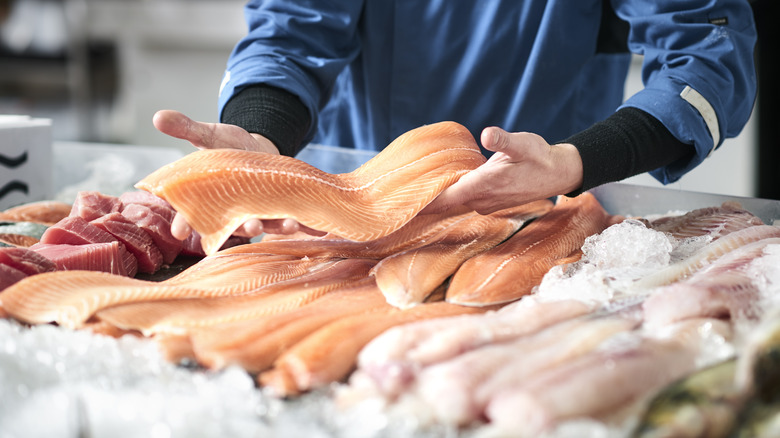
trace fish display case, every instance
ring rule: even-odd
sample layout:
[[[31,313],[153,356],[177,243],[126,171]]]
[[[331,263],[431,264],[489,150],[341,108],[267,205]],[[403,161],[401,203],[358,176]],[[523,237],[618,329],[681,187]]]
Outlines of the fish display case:
[[[359,397],[359,391],[345,397],[341,383],[284,400],[263,390],[241,367],[231,366],[218,371],[207,371],[191,363],[172,364],[146,339],[130,336],[116,339],[49,325],[28,327],[0,318],[0,437],[88,436],[92,437],[157,436],[161,437],[198,436],[271,437],[470,437],[506,436],[480,424],[457,425],[431,422],[418,415],[421,407],[412,403],[391,413],[383,401],[368,396],[346,410],[342,403]],[[134,183],[156,169],[181,157],[179,150],[128,146],[61,143],[54,145],[55,184],[59,189],[58,199],[70,203],[78,190],[94,190],[117,195],[132,188]],[[591,191],[607,212],[628,217],[657,217],[735,202],[771,226],[780,222],[780,201],[611,183]],[[311,144],[297,157],[329,173],[347,173],[372,157],[374,153]],[[581,420],[551,435],[564,437],[599,436],[611,437],[634,436],[636,428],[608,427],[598,421]],[[709,345],[712,357],[729,358],[735,353],[717,342]],[[777,287],[773,290],[780,294],[780,275],[776,275]]]

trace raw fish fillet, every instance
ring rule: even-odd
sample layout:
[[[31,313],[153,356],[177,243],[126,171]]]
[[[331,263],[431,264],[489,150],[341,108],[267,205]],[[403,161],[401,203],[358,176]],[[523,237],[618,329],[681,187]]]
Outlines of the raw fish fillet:
[[[541,435],[563,420],[586,417],[595,418],[609,414],[657,390],[696,369],[698,356],[706,342],[705,338],[715,336],[730,337],[731,331],[729,324],[719,320],[685,320],[667,337],[641,337],[632,342],[617,343],[613,348],[601,348],[595,351],[536,374],[519,386],[505,387],[491,395],[486,408],[486,415],[497,430],[511,431],[514,437],[535,437]]]
[[[128,251],[136,258],[138,266],[138,272],[147,273],[153,273],[160,269],[163,263],[163,256],[159,249],[154,242],[150,235],[143,230],[128,218],[118,212],[113,212],[102,216],[90,222],[92,224],[111,234],[119,241],[124,244]]]
[[[82,191],[78,193],[69,216],[78,216],[89,222],[111,213],[116,213],[120,212],[123,206],[122,202],[118,197],[101,193],[97,191]]]
[[[547,213],[552,207],[552,201],[543,200],[500,211],[487,215],[474,214],[468,215],[429,240],[421,247],[394,254],[380,261],[372,271],[378,285],[390,305],[404,309],[419,304],[457,270],[464,261],[497,245],[512,235],[529,220]]]
[[[372,260],[349,259],[323,262],[323,266],[295,278],[266,285],[250,292],[239,295],[212,298],[190,299],[174,299],[135,303],[108,308],[97,313],[97,317],[120,328],[138,330],[147,336],[157,333],[183,333],[192,328],[213,326],[219,324],[249,319],[293,310],[358,279],[365,278],[376,262]]]
[[[98,271],[121,275],[127,275],[122,260],[122,249],[118,241],[78,245],[60,244],[36,244],[30,248],[53,261],[57,266],[57,270],[81,270]]]
[[[762,219],[743,209],[737,202],[726,202],[720,206],[697,209],[679,216],[668,216],[650,221],[650,227],[658,231],[665,232],[678,239],[706,235],[716,239],[732,232],[751,226],[764,225]]]
[[[119,198],[123,205],[123,212],[129,205],[140,205],[149,208],[170,222],[172,221],[176,213],[172,206],[166,201],[146,191],[140,190],[135,190],[122,193]]]
[[[71,204],[58,201],[37,201],[10,208],[0,213],[0,221],[27,222],[32,222],[47,225],[52,225],[69,215],[72,207]]]
[[[739,247],[762,239],[780,237],[780,227],[765,225],[757,225],[741,229],[728,234],[708,244],[692,255],[685,259],[659,271],[642,278],[633,283],[633,287],[639,290],[658,287],[670,284],[688,276],[711,263],[719,257]]]
[[[124,207],[121,214],[148,234],[162,255],[162,263],[169,264],[173,262],[181,251],[183,244],[181,240],[175,238],[171,233],[171,221],[159,214],[149,207],[141,204],[129,204]]]
[[[39,239],[35,237],[26,235],[18,234],[0,233],[0,246],[6,245],[11,246],[27,248],[39,242]]]
[[[653,291],[643,304],[643,308],[647,325],[661,326],[687,318],[716,317],[741,317],[755,320],[759,318],[759,287],[754,283],[754,279],[744,268],[755,259],[761,256],[766,246],[772,244],[780,244],[780,238],[767,238],[737,248],[720,257],[704,268],[683,280]]]
[[[330,234],[315,238],[309,237],[305,239],[286,239],[278,237],[219,251],[226,254],[243,253],[289,255],[300,257],[347,258],[364,258],[381,259],[396,253],[421,246],[431,238],[466,217],[476,213],[464,208],[438,214],[418,215],[402,227],[389,235],[369,241],[364,242],[348,240]]]
[[[5,247],[0,247],[0,264],[6,265],[16,269],[24,273],[29,276],[47,272],[56,271],[57,268],[54,262],[35,251],[27,248]]]
[[[441,122],[412,130],[400,136],[376,156],[354,171],[346,174],[329,174],[291,157],[237,150],[221,149],[196,151],[156,171],[139,182],[136,187],[150,192],[168,201],[202,237],[205,254],[213,254],[240,225],[250,218],[292,218],[304,225],[352,240],[364,241],[380,238],[398,229],[410,220],[443,190],[469,171],[484,163],[485,159],[469,131],[455,122]]]
[[[530,293],[541,281],[545,274],[563,258],[570,256],[575,250],[581,247],[587,237],[602,232],[608,225],[610,217],[592,194],[586,192],[574,198],[559,197],[557,203],[550,212],[535,220],[506,241],[492,249],[474,257],[465,262],[453,276],[445,299],[451,303],[474,306],[487,305],[510,302]]]
[[[152,282],[98,272],[84,271],[60,271],[30,276],[3,291],[2,305],[13,318],[30,323],[40,323],[55,322],[68,328],[78,328],[97,311],[115,305],[141,301],[177,298],[195,298],[225,296],[249,291],[267,284],[303,274],[321,261],[304,260],[294,261],[287,260],[259,261],[250,257],[223,258],[222,263],[212,265],[213,269],[194,269],[197,264],[177,276],[163,282]]]
[[[115,237],[109,233],[77,216],[70,216],[63,219],[56,224],[47,229],[43,234],[40,240],[40,244],[68,244],[77,245],[93,243],[103,243],[117,241]],[[138,263],[135,257],[128,250],[122,243],[121,248],[123,269],[127,276],[134,277],[138,270]]]
[[[435,419],[446,424],[465,425],[482,418],[489,396],[505,388],[519,385],[533,378],[534,374],[571,360],[594,349],[603,341],[618,333],[630,331],[639,325],[640,321],[610,316],[599,318],[579,318],[557,324],[538,333],[520,338],[510,342],[494,343],[458,356],[448,361],[423,368],[417,377],[414,394],[429,406]]]
[[[191,332],[190,337],[198,363],[213,368],[222,368],[235,363],[250,372],[260,372],[270,367],[281,354],[300,340],[324,326],[340,319],[355,315],[386,310],[390,308],[372,279],[368,277],[322,297],[297,309],[248,321],[217,326]]]
[[[20,270],[5,264],[0,263],[0,292],[1,292],[8,287],[27,277],[28,275]],[[2,308],[0,303],[0,314],[1,312],[0,318],[7,318],[9,316]],[[0,302],[3,301],[0,295]]]
[[[578,300],[536,302],[527,298],[508,305],[497,311],[471,315],[462,315],[410,323],[391,328],[375,338],[362,349],[358,357],[358,371],[370,376],[379,391],[393,397],[414,381],[416,371],[423,367],[448,360],[461,354],[492,343],[507,341],[532,334],[549,326],[586,314],[593,308]]]
[[[307,391],[344,379],[355,366],[358,353],[369,341],[384,331],[394,326],[420,320],[464,314],[487,312],[488,307],[473,307],[459,306],[444,302],[432,302],[406,309],[391,309],[347,317],[326,325],[303,339],[284,352],[274,363],[274,368],[259,375],[258,379],[261,384],[270,387],[279,397]]]

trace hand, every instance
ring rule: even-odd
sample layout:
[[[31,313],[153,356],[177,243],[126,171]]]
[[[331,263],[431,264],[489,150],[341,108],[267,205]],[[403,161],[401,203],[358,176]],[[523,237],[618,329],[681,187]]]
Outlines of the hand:
[[[483,130],[481,137],[481,143],[486,149],[495,152],[485,163],[462,177],[455,183],[446,189],[420,213],[427,214],[441,212],[458,205],[465,205],[482,214],[487,214],[503,209],[533,201],[571,192],[582,186],[582,161],[576,148],[570,144],[551,145],[538,135],[530,133],[510,133],[496,127],[490,127]]]
[[[278,149],[271,141],[259,134],[252,134],[237,126],[228,124],[197,122],[179,112],[170,110],[161,110],[154,115],[153,124],[162,133],[188,141],[198,149],[212,149],[225,148],[247,150],[275,154],[279,154]],[[244,223],[234,234],[245,237],[253,237],[263,233],[280,234],[290,234],[300,231],[317,236],[325,235],[325,233],[306,227],[291,219],[283,219],[267,220],[253,219]],[[184,217],[177,212],[172,223],[171,232],[174,237],[183,240],[189,236],[192,230]]]

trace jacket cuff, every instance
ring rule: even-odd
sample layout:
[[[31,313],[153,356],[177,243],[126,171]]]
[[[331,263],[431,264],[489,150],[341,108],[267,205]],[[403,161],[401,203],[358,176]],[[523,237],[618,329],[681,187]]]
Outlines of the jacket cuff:
[[[294,156],[304,147],[303,142],[311,123],[311,117],[307,109],[298,97],[282,89],[266,85],[260,84],[245,87],[231,98],[226,104],[223,110],[221,119],[222,123],[236,125],[251,133],[256,133],[262,135],[272,142],[279,150],[280,154],[288,156]]]
[[[695,153],[693,146],[680,141],[658,120],[649,114],[639,109],[625,106],[603,121],[597,123],[587,129],[560,142],[573,144],[578,150],[583,164],[583,183],[581,188],[566,195],[574,196],[598,186],[610,182],[618,181],[682,160],[688,160]]]

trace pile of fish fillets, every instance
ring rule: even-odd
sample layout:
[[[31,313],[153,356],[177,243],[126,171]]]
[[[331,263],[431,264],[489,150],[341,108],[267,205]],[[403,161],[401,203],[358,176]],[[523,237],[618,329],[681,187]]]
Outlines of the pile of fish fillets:
[[[478,425],[482,434],[538,436],[584,421],[652,435],[672,427],[671,436],[729,433],[756,409],[776,413],[772,334],[778,322],[770,310],[780,289],[777,267],[780,230],[732,203],[656,218],[626,218],[608,214],[591,193],[540,201],[484,215],[465,209],[420,215],[428,201],[484,160],[466,129],[448,122],[412,130],[352,174],[327,175],[291,158],[228,150],[201,151],[163,168],[138,184],[169,204],[203,237],[203,258],[189,268],[165,281],[150,281],[110,272],[61,270],[28,276],[0,292],[0,307],[7,316],[28,324],[49,324],[116,336],[149,337],[170,360],[217,370],[238,364],[255,378],[257,384],[279,397],[292,397],[319,388],[337,388],[337,398],[345,407],[377,399],[388,409],[416,417],[421,424],[444,424],[465,429]],[[686,406],[678,421],[654,421],[656,409],[670,409],[670,403],[648,401],[670,384],[729,360],[735,361],[725,396],[714,401],[716,408]],[[322,237],[276,238],[219,249],[247,217],[288,217],[329,233]],[[605,250],[593,242],[615,234],[629,244]],[[331,210],[311,212],[322,202]],[[650,403],[646,418],[640,411]]]

